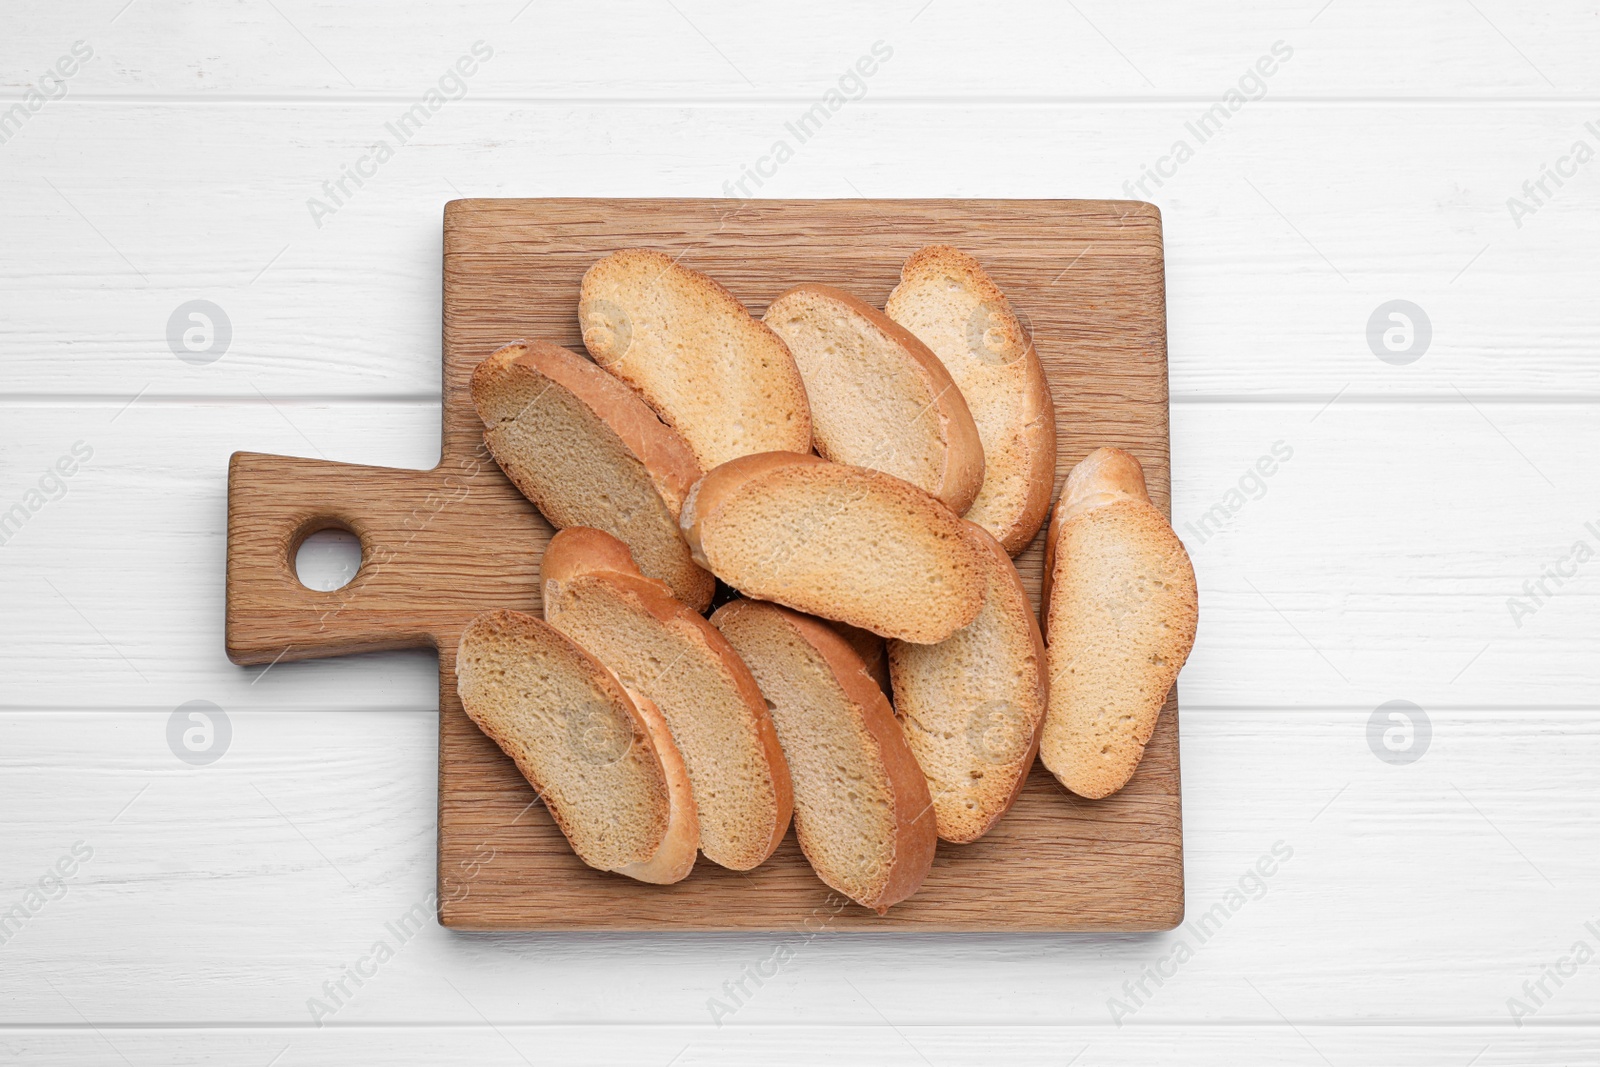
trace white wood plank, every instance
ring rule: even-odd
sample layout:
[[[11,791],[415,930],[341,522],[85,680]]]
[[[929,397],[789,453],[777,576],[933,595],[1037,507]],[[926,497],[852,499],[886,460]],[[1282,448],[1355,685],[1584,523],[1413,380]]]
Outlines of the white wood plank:
[[[1364,404],[1341,399],[1332,404],[1202,404],[1175,409],[1175,524],[1191,549],[1201,587],[1202,620],[1197,648],[1180,681],[1186,708],[1263,706],[1371,708],[1398,697],[1431,707],[1595,705],[1598,563],[1575,564],[1573,544],[1600,545],[1593,466],[1600,430],[1593,405]],[[172,706],[207,698],[227,708],[435,708],[436,680],[432,654],[397,654],[246,670],[226,663],[222,646],[226,463],[232,450],[249,449],[395,466],[426,467],[437,457],[437,411],[427,404],[171,404],[140,401],[118,415],[119,405],[0,407],[10,440],[2,512],[80,439],[95,455],[0,551],[7,601],[20,607],[0,617],[0,669],[9,681],[2,701],[14,707]],[[1269,478],[1251,474],[1276,445],[1293,453]],[[1556,563],[1574,574],[1538,592],[1524,589]]]
[[[1505,203],[1581,138],[1600,151],[1600,112],[1586,106],[1290,106],[1247,109],[1205,145],[1187,131],[1194,106],[880,107],[870,99],[844,109],[758,190],[761,196],[1120,196],[1181,137],[1197,152],[1163,187],[1143,187],[1165,212],[1174,398],[1371,396],[1449,398],[1469,395],[1600,397],[1600,325],[1594,303],[1600,162],[1584,168],[1518,228]],[[318,228],[307,206],[396,119],[396,103],[317,106],[79,103],[68,100],[4,146],[8,240],[0,251],[0,347],[6,396],[103,395],[422,397],[437,396],[441,206],[456,195],[718,195],[786,132],[793,106],[673,109],[578,104],[520,107],[468,99],[445,109]],[[166,324],[177,306],[197,297],[222,305],[233,327],[231,346],[218,362],[192,366],[169,350]],[[1420,361],[1399,367],[1376,358],[1366,340],[1369,317],[1393,298],[1422,306],[1433,337]]]
[[[127,706],[176,705],[204,698],[228,708],[302,706],[437,708],[437,666],[433,653],[382,653],[331,661],[243,669],[227,661],[223,645],[227,463],[233,451],[266,451],[423,469],[439,460],[439,415],[436,403],[326,406],[258,400],[253,404],[107,404],[67,410],[37,406],[8,409],[0,422],[7,430],[4,510],[20,502],[78,441],[93,453],[64,484],[66,493],[46,503],[0,546],[6,603],[24,608],[6,613],[3,633],[19,642],[0,655],[6,705]]]
[[[97,57],[0,149],[0,512],[80,439],[95,455],[0,554],[0,909],[10,907],[78,839],[96,854],[0,951],[0,1059],[45,1063],[626,1062],[1148,1063],[1577,1063],[1597,1060],[1594,965],[1584,965],[1519,1029],[1506,1003],[1600,924],[1594,905],[1595,589],[1587,560],[1535,601],[1523,589],[1594,534],[1597,371],[1595,167],[1586,165],[1518,227],[1506,203],[1581,138],[1597,148],[1600,25],[1580,3],[1171,3],[1134,7],[908,0],[868,11],[833,0],[790,13],[676,0],[674,5],[391,4],[374,13],[324,0],[219,7],[194,0],[75,7],[16,0],[0,37],[0,113],[80,38]],[[1196,922],[1276,840],[1295,856],[1120,1028],[1107,1003],[1182,938],[818,938],[719,1030],[706,1001],[778,945],[778,938],[461,936],[429,926],[320,1030],[304,1003],[433,887],[435,677],[431,656],[398,654],[243,672],[220,653],[224,469],[235,447],[426,467],[437,442],[439,207],[454,195],[717,195],[879,38],[895,50],[865,89],[759,191],[763,196],[1119,196],[1279,38],[1295,49],[1265,89],[1153,194],[1167,221],[1177,517],[1202,578],[1202,638],[1182,681],[1190,918]],[[479,38],[496,56],[339,214],[317,229],[305,203]],[[166,348],[167,315],[194,297],[223,304],[236,332],[227,356],[207,367],[182,363]],[[1419,363],[1391,367],[1367,350],[1367,317],[1395,297],[1423,305],[1435,337]],[[234,736],[217,764],[183,764],[165,740],[171,709],[199,698],[226,708]],[[1375,704],[1413,699],[1430,715],[1430,748],[1412,765],[1385,764],[1368,745]],[[1215,534],[1187,532],[1281,439],[1295,454]]]
[[[0,1025],[314,1026],[312,997],[334,1008],[329,1026],[478,1025],[480,1012],[500,1025],[672,1025],[710,1029],[837,1024],[1083,1026],[1113,1035],[1190,1025],[1470,1023],[1489,1039],[1523,1037],[1506,1003],[1581,940],[1600,945],[1592,892],[1600,862],[1587,840],[1600,807],[1600,727],[1589,714],[1500,710],[1432,713],[1432,745],[1407,767],[1380,762],[1366,744],[1366,712],[1312,713],[1285,711],[1188,715],[1183,726],[1189,927],[1154,936],[820,936],[468,935],[421,923],[404,943],[389,927],[432,892],[435,716],[423,713],[234,713],[229,750],[209,767],[184,764],[168,749],[166,712],[0,714],[0,796],[7,814],[0,860],[0,901],[7,909],[79,840],[93,852],[8,940]],[[1599,969],[1589,964],[1548,996],[1530,1022],[1595,1024]],[[335,1001],[321,987],[365,959],[366,980]],[[741,998],[723,986],[760,962],[770,977]],[[1124,986],[1160,964],[1169,976],[1136,1002]],[[780,943],[794,952],[771,976]],[[377,941],[389,943],[393,957],[377,960]],[[1134,1010],[1113,1015],[1113,997]]]
[[[417,95],[476,39],[497,49],[493,73],[474,89],[517,97],[741,98],[780,95],[818,97],[877,39],[892,45],[895,55],[871,93],[905,97],[1168,96],[1219,97],[1277,39],[1296,49],[1291,66],[1269,84],[1273,93],[1313,96],[1577,96],[1600,88],[1591,58],[1600,35],[1582,3],[1480,3],[1478,14],[1442,0],[1396,6],[1368,0],[1221,3],[1159,3],[1123,10],[1102,0],[1071,5],[910,0],[869,7],[828,0],[797,9],[728,6],[696,0],[671,5],[606,2],[569,5],[483,0],[454,5],[388,4],[381,28],[359,9],[322,0],[218,8],[196,0],[130,8],[109,0],[92,12],[28,0],[12,15],[19,31],[4,44],[5,87],[18,89],[36,80],[75,39],[91,41],[99,58],[68,84],[73,94],[195,97]]]
[[[867,1063],[910,1067],[1005,1064],[1092,1067],[1178,1062],[1204,1067],[1235,1067],[1243,1062],[1326,1067],[1326,1063],[1377,1063],[1405,1067],[1471,1063],[1481,1067],[1587,1064],[1600,1056],[1600,1039],[1584,1029],[1543,1027],[1510,1033],[1477,1027],[1402,1026],[1368,1027],[1175,1025],[1117,1030],[1067,1026],[924,1026],[893,1021],[874,1023],[870,1017],[859,1025],[744,1027],[710,1031],[673,1027],[528,1027],[505,1023],[351,1030],[331,1027],[320,1031],[121,1029],[0,1032],[0,1050],[19,1063],[45,1063],[67,1067],[118,1062],[116,1052],[135,1063],[183,1065],[225,1063],[303,1067],[366,1062],[403,1067],[468,1062],[492,1065],[535,1063],[744,1067],[748,1064]]]
[[[1330,405],[1204,405],[1174,410],[1175,526],[1193,554],[1201,586],[1200,638],[1183,680],[1185,699],[1199,705],[1245,702],[1370,706],[1399,697],[1431,706],[1469,706],[1495,702],[1593,705],[1596,677],[1594,659],[1567,643],[1587,633],[1600,587],[1573,550],[1578,541],[1600,556],[1600,510],[1594,506],[1600,478],[1587,461],[1600,428],[1582,406],[1361,404],[1340,400]],[[1279,442],[1294,454],[1266,478],[1258,466]],[[1552,565],[1572,576],[1544,578]]]

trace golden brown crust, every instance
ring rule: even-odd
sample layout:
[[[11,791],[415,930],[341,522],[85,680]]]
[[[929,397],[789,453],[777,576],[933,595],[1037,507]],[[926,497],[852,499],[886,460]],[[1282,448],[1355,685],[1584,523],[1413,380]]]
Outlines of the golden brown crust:
[[[485,426],[484,443],[495,455],[494,424],[490,414],[494,392],[523,375],[544,389],[559,388],[570,394],[637,459],[669,515],[676,520],[684,499],[702,472],[688,447],[672,429],[661,422],[629,387],[571,351],[546,342],[516,341],[499,349],[475,366],[470,387],[474,403]],[[716,585],[711,575],[681,556],[670,576],[683,587],[676,592],[698,611],[708,607]],[[516,464],[495,454],[506,476],[557,526],[560,522],[551,516],[551,500],[544,500]],[[573,487],[567,498],[584,492],[582,487]]]
[[[627,695],[632,699],[661,758],[669,796],[669,817],[667,830],[657,851],[650,859],[616,868],[616,873],[652,884],[671,884],[683,880],[692,870],[699,850],[699,831],[697,811],[686,768],[665,719],[655,704],[642,694],[626,688]]]
[[[737,870],[754,868],[771,855],[788,831],[793,812],[793,789],[788,766],[763,695],[748,667],[721,631],[677,598],[666,583],[642,575],[622,541],[602,531],[582,527],[572,527],[558,532],[547,548],[541,567],[542,584],[569,582],[585,575],[601,578],[663,624],[677,623],[691,626],[721,665],[724,674],[732,681],[754,727],[773,787],[775,814],[767,844]],[[555,598],[546,596],[547,605]]]
[[[941,835],[941,839],[960,844],[972,843],[987,834],[1014,805],[1024,787],[1038,752],[1048,701],[1048,674],[1046,662],[1046,646],[1037,620],[1032,613],[1029,597],[1011,557],[1002,544],[984,529],[969,523],[973,538],[992,562],[994,575],[1007,585],[1010,598],[1019,606],[1026,620],[1035,665],[1036,701],[1037,714],[1026,755],[1017,770],[1010,794],[1002,803],[988,813],[987,818],[970,832],[957,835]]]
[[[981,528],[977,528],[978,538],[995,560],[997,569],[1011,589],[1027,618],[1036,668],[1038,706],[1041,710],[1032,737],[1022,773],[1018,775],[1010,797],[978,834],[968,840],[974,840],[990,829],[1015,803],[1026,783],[1028,775],[1036,757],[1044,724],[1043,709],[1048,707],[1048,679],[1046,647],[1041,628],[1032,614],[1029,598],[1019,573],[1003,545]]]
[[[770,452],[741,457],[716,467],[692,487],[680,515],[680,525],[695,560],[703,569],[711,570],[702,549],[702,534],[705,520],[716,513],[727,499],[751,480],[770,472],[791,466],[815,465],[830,462],[814,455],[789,452]]]
[[[881,889],[870,898],[856,901],[882,915],[893,905],[917,892],[931,869],[937,843],[932,805],[925,777],[906,744],[901,728],[886,697],[860,657],[829,623],[773,604],[750,600],[737,600],[723,606],[712,617],[713,623],[744,611],[771,612],[817,652],[834,676],[849,701],[861,711],[862,721],[876,744],[890,790],[894,812],[894,852]]]
[[[983,528],[968,522],[967,527],[972,538],[984,554],[990,579],[1004,586],[1004,599],[1016,608],[1020,621],[1024,622],[1029,646],[1024,656],[1031,654],[1034,666],[1033,697],[1024,710],[1032,710],[1033,720],[1026,754],[1002,766],[1014,774],[1009,794],[983,814],[982,820],[966,825],[966,818],[953,819],[936,804],[940,839],[957,844],[971,843],[990,831],[1016,802],[1025,784],[1038,750],[1048,698],[1048,681],[1045,644],[1027,592],[1010,556],[999,542]],[[903,692],[909,683],[905,671],[913,669],[908,662],[921,647],[892,641],[888,646],[891,677],[897,692]],[[905,705],[906,697],[897,698],[897,713],[903,720],[912,713]],[[998,768],[987,762],[976,768],[990,773]],[[986,592],[986,607],[996,600],[993,590]],[[908,724],[906,729],[909,734],[915,727]]]
[[[708,468],[733,456],[715,440],[719,435],[703,423],[742,417],[738,409],[719,408],[714,415],[678,409],[672,398],[673,388],[657,378],[650,366],[628,358],[634,342],[630,320],[628,341],[618,350],[612,331],[597,327],[595,307],[608,299],[597,295],[613,278],[637,270],[659,280],[669,277],[703,302],[705,310],[716,316],[720,329],[742,333],[742,349],[763,349],[770,361],[761,367],[762,381],[783,397],[766,396],[767,403],[780,402],[788,420],[775,420],[761,432],[766,448],[791,448],[804,451],[811,447],[811,417],[803,381],[783,339],[753,315],[733,293],[710,276],[680,264],[677,259],[652,249],[629,247],[603,257],[587,270],[581,282],[578,315],[585,345],[604,371],[627,383],[670,426],[680,434],[702,466]],[[718,396],[717,382],[706,382],[707,395]],[[746,366],[734,379],[749,380],[751,366]],[[702,365],[701,370],[707,377],[717,377],[717,372]],[[686,316],[700,313],[693,307],[681,309]],[[625,284],[624,277],[617,277],[617,285]]]
[[[541,583],[547,586],[550,582],[564,583],[582,575],[603,571],[642,576],[625,543],[608,533],[591,527],[573,526],[557,532],[548,544],[540,563]],[[669,597],[671,589],[663,582],[657,584]]]
[[[1030,338],[1024,360],[1028,368],[1022,400],[1029,417],[1022,434],[1030,472],[1027,496],[1013,523],[1001,527],[997,539],[1011,556],[1016,556],[1026,549],[1045,522],[1054,488],[1058,446],[1054,404],[1044,369]]]
[[[939,485],[925,488],[960,516],[971,506],[983,483],[985,458],[977,427],[963,395],[943,363],[921,340],[875,307],[844,291],[819,283],[804,283],[790,288],[771,301],[766,315],[771,316],[789,296],[808,294],[831,302],[866,320],[902,349],[922,375],[932,396],[946,450]],[[816,441],[817,452],[825,458],[833,459],[821,441]]]
[[[1059,502],[1053,511],[1046,535],[1045,554],[1041,584],[1039,618],[1041,627],[1047,630],[1050,607],[1057,550],[1057,543],[1060,535]]]
[[[1091,453],[1070,471],[1058,507],[1060,521],[1067,521],[1090,509],[1123,498],[1130,498],[1150,503],[1141,464],[1132,454],[1118,448],[1102,447]]]
[[[1048,532],[1045,598],[1042,611],[1052,685],[1040,756],[1047,767],[1070,791],[1090,799],[1100,799],[1122,789],[1137,768],[1166,699],[1194,644],[1198,619],[1198,595],[1192,563],[1169,522],[1149,499],[1138,459],[1120,449],[1101,448],[1072,470]],[[1100,576],[1073,574],[1073,565],[1093,566],[1093,550],[1082,564],[1064,546],[1079,538],[1113,537],[1119,545],[1139,549],[1146,571],[1121,578],[1124,585],[1137,578],[1144,598],[1131,604],[1125,612],[1148,612],[1151,601],[1161,601],[1159,638],[1146,640],[1148,653],[1108,667],[1096,653],[1100,637],[1081,632],[1082,622],[1050,597],[1068,579],[1076,584],[1075,602],[1084,612],[1093,612],[1105,595]],[[1107,698],[1097,690],[1088,705],[1072,701],[1085,674],[1091,674],[1125,701],[1114,721],[1101,706]],[[1061,631],[1081,627],[1071,641]],[[1063,673],[1070,668],[1079,676],[1072,681]],[[1133,594],[1122,590],[1115,595],[1125,600]],[[1129,674],[1140,680],[1130,685]]]
[[[719,466],[702,478],[690,492],[679,521],[696,563],[715,574],[705,547],[706,526],[726,503],[749,484],[775,472],[797,467],[824,467],[846,471],[904,499],[909,508],[923,509],[932,523],[944,515],[960,531],[962,521],[931,496],[907,482],[879,471],[833,463],[815,455],[777,452],[744,456]],[[950,543],[963,546],[955,568],[970,588],[953,592],[952,597],[960,597],[959,608],[945,624],[936,628],[927,620],[889,620],[861,615],[852,609],[832,604],[791,602],[758,587],[740,590],[752,596],[781,603],[800,612],[815,614],[890,637],[921,643],[935,643],[971,621],[982,607],[982,585],[970,539],[963,533]]]
[[[518,341],[501,348],[474,370],[474,388],[488,361],[528,367],[571,392],[605,423],[644,464],[657,489],[675,515],[680,511],[683,499],[702,472],[686,442],[642,401],[636,392],[592,362],[560,346],[540,341]]]
[[[827,620],[831,625],[862,660],[869,674],[879,685],[884,694],[892,700],[892,686],[889,670],[887,649],[885,639],[871,631],[842,622]]]
[[[589,653],[537,617],[507,609],[498,609],[475,616],[464,630],[457,647],[458,689],[462,684],[459,673],[465,646],[487,629],[490,640],[504,637],[548,644],[558,648],[629,717],[633,726],[632,743],[647,753],[643,763],[658,799],[658,827],[651,827],[657,844],[633,862],[647,862],[658,850],[670,824],[670,795],[663,758],[645,719],[615,675]],[[475,713],[464,692],[461,699],[467,715],[514,763],[545,804],[553,820],[570,843],[574,841],[571,817],[548,795],[536,769],[521,757],[521,745],[499,731],[496,724]],[[573,846],[580,859],[589,861]]]
[[[1057,545],[1063,523],[1090,509],[1123,499],[1131,499],[1150,503],[1141,465],[1136,457],[1122,449],[1101,447],[1092,452],[1072,468],[1053,511],[1046,537],[1046,555],[1042,583],[1040,616],[1042,624],[1047,627]]]
[[[1026,488],[1025,496],[1013,514],[975,516],[1013,557],[1029,546],[1048,513],[1054,485],[1057,456],[1057,434],[1053,399],[1043,365],[1030,335],[1016,315],[1007,297],[975,258],[949,245],[931,245],[914,252],[902,266],[901,281],[886,302],[886,313],[893,319],[901,291],[939,273],[952,273],[964,280],[981,304],[998,310],[988,325],[1001,331],[1001,349],[1021,350],[1008,392],[1019,405],[1023,423],[1019,444]],[[984,454],[988,471],[992,473],[1005,457]]]
[[[893,905],[916,893],[931,869],[937,842],[932,804],[924,775],[907,745],[890,703],[863,663],[846,642],[822,621],[796,616],[796,627],[827,661],[849,698],[864,710],[864,722],[876,742],[891,785],[896,811],[895,858],[882,890],[874,900],[862,902],[882,915]]]

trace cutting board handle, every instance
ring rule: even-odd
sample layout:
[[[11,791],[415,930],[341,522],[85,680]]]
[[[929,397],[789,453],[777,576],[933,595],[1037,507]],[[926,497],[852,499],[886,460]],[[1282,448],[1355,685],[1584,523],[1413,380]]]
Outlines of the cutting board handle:
[[[430,564],[430,550],[441,537],[437,516],[470,493],[470,474],[457,468],[411,471],[244,452],[234,453],[229,466],[226,604],[226,645],[228,657],[238,664],[258,664],[387,649],[432,647],[454,626],[462,610],[438,611],[451,602],[449,576]],[[362,562],[353,580],[335,591],[317,591],[300,584],[293,559],[305,537],[325,529],[344,529],[361,540]]]

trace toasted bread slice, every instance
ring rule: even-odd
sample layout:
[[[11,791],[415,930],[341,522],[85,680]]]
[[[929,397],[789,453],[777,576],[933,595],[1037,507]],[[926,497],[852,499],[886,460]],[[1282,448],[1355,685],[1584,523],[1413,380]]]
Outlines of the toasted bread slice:
[[[749,664],[766,697],[793,775],[795,798],[794,824],[801,848],[823,883],[880,914],[918,890],[930,868],[936,847],[935,825],[926,782],[907,746],[887,700],[849,645],[828,624],[767,603],[742,599],[723,606],[711,618]]]
[[[682,880],[691,873],[698,853],[700,831],[697,809],[690,780],[682,756],[673,739],[668,723],[657,706],[639,691],[624,689],[634,704],[661,759],[669,797],[669,815],[667,832],[652,859],[617,868],[616,872],[637,880],[654,884],[671,884]]]
[[[709,473],[693,488],[679,519],[698,563],[747,595],[867,629],[882,636],[923,643],[940,642],[971,621],[982,605],[983,561],[957,516],[929,495],[894,476],[793,453],[770,453],[733,460]]]
[[[1190,558],[1165,517],[1148,499],[1141,467],[1132,454],[1101,447],[1075,467],[1056,506],[1047,538],[1045,625],[1050,692],[1040,751],[1044,763],[1068,790],[1093,800],[1122,789],[1135,771],[1167,697],[1194,644],[1198,613],[1197,587]]]
[[[666,582],[681,600],[700,611],[708,607],[714,588],[713,576],[694,564],[676,522],[684,498],[702,471],[679,435],[657,419],[631,389],[578,355],[550,343],[519,341],[499,349],[475,368],[471,384],[473,400],[485,428],[485,443],[507,476],[556,528],[579,525],[601,529],[625,541],[643,573]]]
[[[979,431],[962,393],[938,357],[909,331],[856,297],[825,285],[807,284],[788,289],[771,303],[762,319],[785,340],[799,367],[810,401],[816,451],[826,459],[887,472],[922,488],[960,514],[971,505],[984,481],[984,453]]]
[[[1004,295],[973,258],[947,245],[934,245],[915,252],[903,265],[900,284],[891,293],[885,308],[888,317],[912,332],[932,350],[957,384],[976,423],[985,459],[983,485],[964,517],[985,528],[1014,556],[1028,545],[1045,519],[1054,485],[1056,457],[1056,428],[1052,399],[1042,364],[1029,336]]]
[[[830,620],[830,624],[844,639],[862,660],[867,672],[879,685],[884,694],[892,700],[892,692],[888,661],[887,645],[884,638],[870,631],[844,623]]]
[[[457,686],[466,714],[516,763],[584,863],[602,870],[625,872],[644,869],[657,876],[680,865],[685,842],[673,829],[673,799],[663,751],[671,739],[652,734],[648,721],[613,674],[589,654],[543,621],[518,612],[498,609],[475,617],[463,633],[456,652]],[[692,861],[694,842],[686,845]]]
[[[972,622],[938,645],[922,645],[891,641],[888,649],[895,704],[909,747],[927,776],[940,839],[966,844],[986,834],[1014,804],[1033,765],[1046,708],[1045,648],[1034,611],[1016,569],[1003,547],[979,526],[969,525],[971,536],[982,546],[987,591],[983,608]]]
[[[789,771],[759,687],[747,667],[722,634],[695,611],[674,598],[666,585],[639,573],[622,542],[598,530],[572,526],[554,536],[542,561],[544,619],[616,672],[626,685],[652,699],[665,717],[692,782],[700,834],[699,847],[710,861],[739,871],[754,868],[774,852],[787,830],[793,808]]]
[[[604,257],[585,273],[580,289],[579,318],[585,346],[598,364],[633,386],[660,416],[680,433],[705,470],[742,455],[778,450],[806,452],[811,449],[811,418],[804,385],[788,348],[774,332],[751,316],[740,301],[714,280],[657,251],[630,248]]]

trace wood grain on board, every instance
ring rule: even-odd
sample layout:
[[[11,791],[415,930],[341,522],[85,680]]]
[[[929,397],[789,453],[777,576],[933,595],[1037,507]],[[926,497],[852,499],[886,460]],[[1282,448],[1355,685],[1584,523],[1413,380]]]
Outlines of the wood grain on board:
[[[650,886],[588,868],[577,859],[508,758],[467,720],[455,691],[454,648],[463,626],[479,611],[501,606],[539,613],[538,563],[551,530],[487,457],[467,387],[473,366],[515,337],[542,338],[582,351],[575,307],[581,275],[600,255],[624,247],[658,248],[725,284],[758,316],[775,294],[800,281],[825,281],[882,306],[907,254],[928,243],[950,242],[982,260],[1030,327],[1054,391],[1059,441],[1057,488],[1076,460],[1101,444],[1127,448],[1143,461],[1153,501],[1168,510],[1170,482],[1162,235],[1159,212],[1148,205],[1109,201],[768,201],[567,199],[455,201],[445,211],[443,443],[441,463],[431,472],[401,471],[239,452],[230,465],[226,647],[236,663],[269,663],[386,648],[435,646],[440,654],[439,917],[445,925],[469,929],[728,930],[1146,930],[1173,927],[1184,913],[1176,693],[1168,702],[1133,782],[1114,797],[1094,803],[1069,795],[1038,766],[1012,812],[984,839],[967,847],[943,844],[923,890],[882,917],[839,901],[812,873],[791,835],[770,861],[742,874],[701,861],[688,879],[671,887]],[[362,540],[363,564],[350,585],[333,592],[309,592],[295,579],[291,561],[301,538],[328,527],[348,528]],[[1043,534],[1017,561],[1037,604]]]

